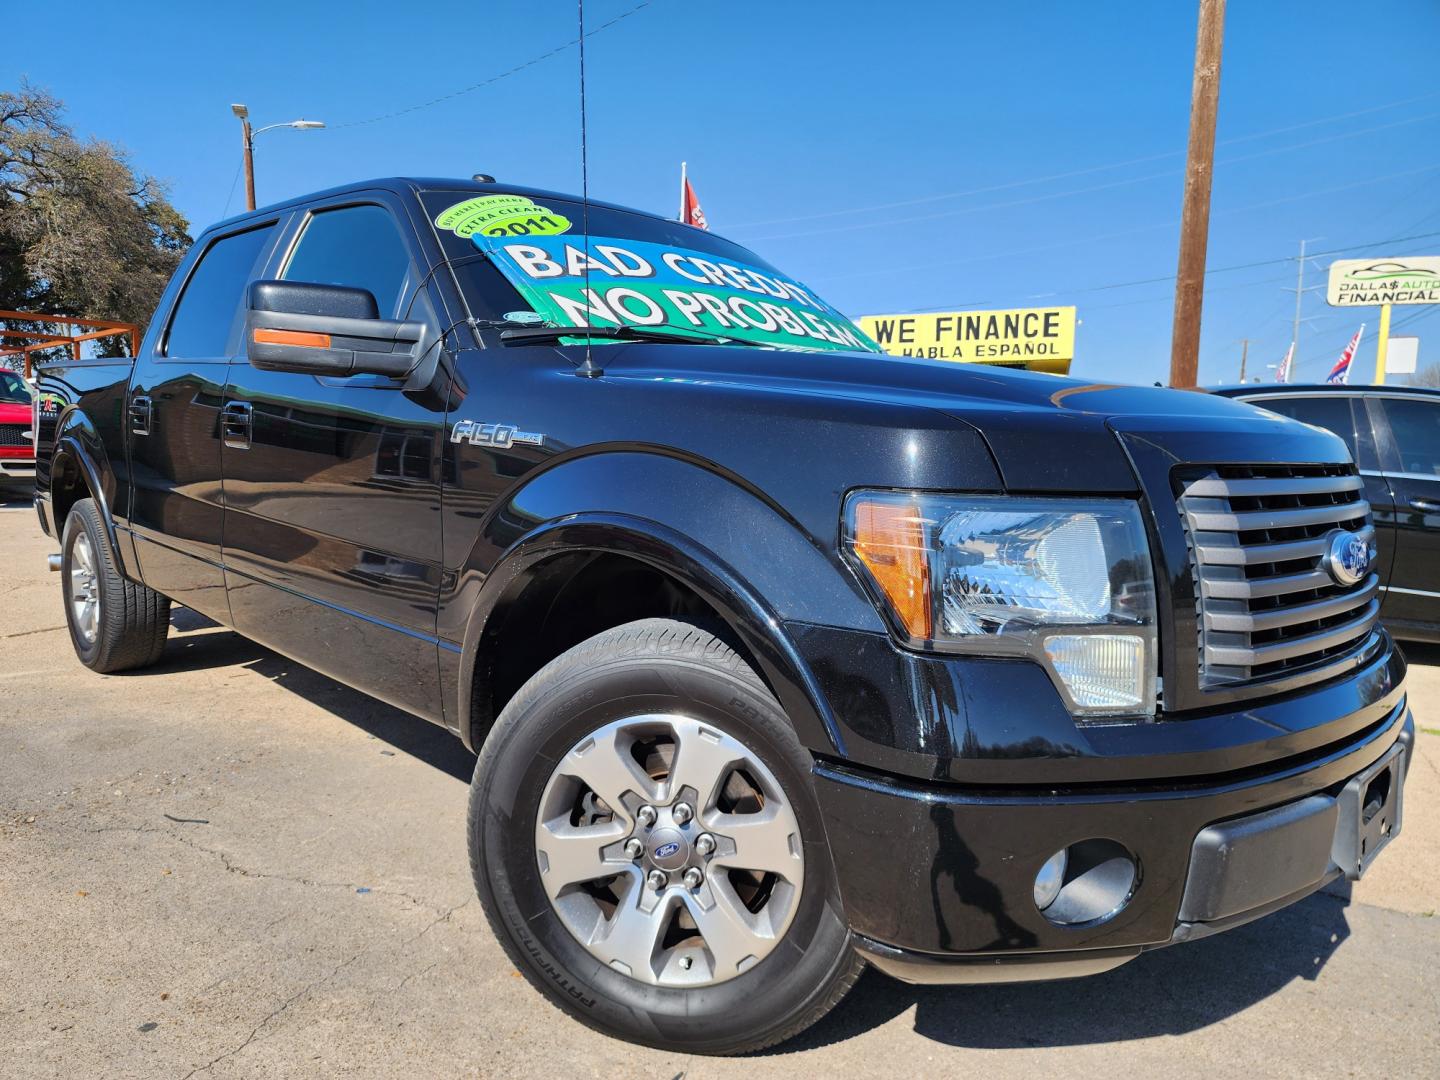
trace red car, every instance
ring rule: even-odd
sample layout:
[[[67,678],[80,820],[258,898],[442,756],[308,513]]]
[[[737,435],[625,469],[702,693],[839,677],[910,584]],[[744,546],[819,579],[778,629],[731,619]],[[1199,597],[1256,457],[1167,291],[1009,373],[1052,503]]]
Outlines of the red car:
[[[32,490],[35,478],[35,460],[33,431],[32,392],[23,378],[17,373],[0,369],[0,495]]]

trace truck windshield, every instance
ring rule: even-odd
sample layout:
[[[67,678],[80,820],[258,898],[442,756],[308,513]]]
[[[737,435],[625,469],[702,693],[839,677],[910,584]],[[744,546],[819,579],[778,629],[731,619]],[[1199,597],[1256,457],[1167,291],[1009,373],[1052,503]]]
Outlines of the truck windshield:
[[[0,370],[0,403],[31,404],[31,397],[27,384],[20,376],[12,372]]]
[[[747,249],[708,232],[672,220],[590,204],[586,243],[586,209],[579,203],[559,198],[443,191],[422,194],[422,204],[476,317],[500,325],[543,327],[625,327],[662,332],[671,340],[734,341],[799,351],[882,351],[842,313]]]

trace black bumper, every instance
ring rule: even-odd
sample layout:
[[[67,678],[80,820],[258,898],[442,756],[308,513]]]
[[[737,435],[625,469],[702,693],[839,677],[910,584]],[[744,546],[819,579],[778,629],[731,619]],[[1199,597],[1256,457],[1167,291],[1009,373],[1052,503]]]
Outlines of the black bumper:
[[[843,764],[818,764],[815,777],[845,906],[860,949],[881,969],[912,982],[985,982],[1055,978],[1103,971],[1150,949],[1215,933],[1269,913],[1317,890],[1341,875],[1358,877],[1378,848],[1399,832],[1400,797],[1415,731],[1402,690],[1396,687],[1382,716],[1345,738],[1284,762],[1169,783],[1093,784],[1041,789],[967,786],[902,779]],[[1056,926],[1035,907],[1034,879],[1042,864],[1061,847],[1094,838],[1116,841],[1133,856],[1139,872],[1121,910],[1087,925]],[[1354,820],[1361,795],[1351,782],[1382,772],[1387,779],[1385,811],[1362,823]]]

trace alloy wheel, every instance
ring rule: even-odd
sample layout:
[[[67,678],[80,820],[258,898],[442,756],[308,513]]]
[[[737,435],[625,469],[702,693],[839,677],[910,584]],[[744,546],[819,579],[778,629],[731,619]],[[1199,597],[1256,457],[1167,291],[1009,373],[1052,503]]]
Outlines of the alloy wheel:
[[[681,715],[647,714],[614,721],[575,744],[556,765],[542,794],[535,830],[536,855],[545,891],[565,927],[597,959],[621,973],[650,984],[683,988],[726,982],[761,961],[782,938],[795,913],[803,884],[804,864],[800,828],[793,808],[772,772],[745,743],[709,724]]]
[[[72,546],[69,570],[70,606],[73,625],[87,644],[93,644],[97,640],[100,609],[100,596],[96,568],[95,551],[87,533],[80,530]]]

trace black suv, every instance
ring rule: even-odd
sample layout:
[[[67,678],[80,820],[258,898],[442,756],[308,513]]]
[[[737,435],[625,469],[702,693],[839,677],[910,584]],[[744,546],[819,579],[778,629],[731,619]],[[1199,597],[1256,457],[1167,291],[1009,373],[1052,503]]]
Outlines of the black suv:
[[[1413,734],[1401,656],[1379,624],[1373,524],[1350,453],[1335,436],[1222,398],[887,356],[812,291],[740,246],[675,221],[559,194],[464,181],[393,179],[357,184],[260,210],[208,229],[174,276],[134,361],[63,361],[44,369],[41,388],[63,404],[40,422],[38,511],[52,537],[75,652],[97,672],[145,665],[162,655],[172,600],[455,733],[478,753],[467,832],[475,883],[496,934],[532,985],[583,1022],[632,1040],[689,1051],[730,1054],[780,1041],[814,1022],[844,994],[866,962],[911,982],[980,982],[1085,975],[1261,916],[1365,867],[1397,833]]]
[[[1366,499],[1371,505],[1379,552],[1376,568],[1383,597],[1380,617],[1396,638],[1440,642],[1440,390],[1389,386],[1303,385],[1271,384],[1220,388],[1215,393],[1249,402],[1273,412],[1334,432],[1343,439],[1364,480]]]

